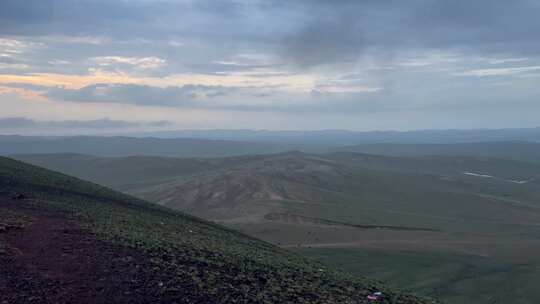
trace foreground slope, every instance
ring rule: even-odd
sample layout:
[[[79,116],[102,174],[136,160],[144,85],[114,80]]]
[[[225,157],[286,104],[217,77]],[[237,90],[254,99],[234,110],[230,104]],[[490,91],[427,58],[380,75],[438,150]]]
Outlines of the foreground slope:
[[[312,261],[241,234],[178,212],[171,211],[81,180],[5,158],[0,158],[0,266],[0,302],[5,303],[111,303],[233,303],[367,303],[366,296],[376,290],[384,290],[386,303],[431,303],[431,301],[396,293],[380,285],[361,278],[355,278],[326,268]]]

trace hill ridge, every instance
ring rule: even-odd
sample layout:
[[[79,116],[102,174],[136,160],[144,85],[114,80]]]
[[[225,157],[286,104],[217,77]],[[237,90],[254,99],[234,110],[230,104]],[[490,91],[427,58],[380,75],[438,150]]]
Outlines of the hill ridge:
[[[46,286],[61,287],[56,294],[60,303],[67,303],[64,292],[73,284],[64,282],[64,274],[58,277],[60,285],[51,282],[42,271],[28,268],[13,253],[17,248],[33,252],[26,244],[16,243],[10,233],[30,233],[33,224],[47,222],[59,226],[51,231],[60,238],[75,234],[76,240],[92,244],[105,241],[107,251],[121,259],[114,266],[119,271],[127,271],[126,264],[150,272],[140,276],[149,292],[145,299],[185,303],[229,303],[233,298],[242,303],[283,303],[289,301],[297,303],[367,303],[366,295],[375,290],[383,290],[389,303],[432,303],[433,301],[401,294],[364,278],[356,278],[333,270],[313,261],[220,226],[125,195],[94,184],[7,158],[0,158],[0,222],[24,218],[21,214],[30,217],[30,222],[20,226],[13,232],[0,233],[0,243],[9,247],[0,254],[0,263],[6,263],[11,259],[16,259],[18,265]],[[16,290],[9,284],[28,284],[23,278],[13,277],[16,272],[11,272],[9,277],[0,278],[0,289],[11,293],[0,293],[0,299],[16,300],[26,296],[33,297],[38,302],[53,291],[49,288],[43,288],[44,294],[24,288]],[[135,251],[129,260],[124,261],[115,246]],[[69,246],[63,249],[67,257],[81,259]],[[121,292],[128,292],[139,283],[127,283]],[[127,294],[117,295],[121,303],[130,298]],[[137,254],[144,256],[148,260],[138,260]],[[152,272],[145,266],[147,262],[152,265]],[[105,276],[105,281],[115,277]],[[93,283],[89,288],[99,287]],[[71,221],[78,225],[70,226]],[[54,246],[46,247],[52,250]]]

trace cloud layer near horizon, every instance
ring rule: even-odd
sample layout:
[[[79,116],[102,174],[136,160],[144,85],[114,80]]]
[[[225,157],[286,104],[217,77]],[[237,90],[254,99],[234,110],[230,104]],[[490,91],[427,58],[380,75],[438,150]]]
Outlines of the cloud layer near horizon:
[[[344,128],[360,130],[385,129],[504,127],[536,126],[537,120],[530,114],[539,111],[540,43],[536,36],[540,29],[540,2],[535,0],[501,1],[368,0],[314,1],[236,1],[63,0],[37,1],[4,0],[0,2],[0,102],[4,111],[0,117],[20,117],[48,121],[91,121],[106,117],[112,121],[172,121],[165,128],[237,128],[304,129]]]

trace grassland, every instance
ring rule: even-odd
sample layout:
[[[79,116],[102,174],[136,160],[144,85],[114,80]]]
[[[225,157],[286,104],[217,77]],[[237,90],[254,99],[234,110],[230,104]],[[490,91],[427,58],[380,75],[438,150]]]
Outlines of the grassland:
[[[443,299],[448,303],[464,304],[473,303],[512,303],[531,304],[540,302],[540,296],[536,290],[540,282],[540,273],[538,269],[538,264],[501,262],[490,258],[467,255],[452,254],[441,251],[437,252],[386,250],[366,250],[351,248],[304,248],[297,251],[309,256],[314,257],[328,264],[353,273],[358,273],[387,282],[392,286],[398,286],[404,289]]]
[[[383,290],[391,303],[431,303],[431,301],[402,294],[373,281],[339,272],[306,258],[217,225],[122,194],[100,186],[6,158],[0,158],[0,194],[9,197],[15,194],[23,194],[31,199],[19,200],[27,208],[56,210],[71,218],[79,221],[92,230],[103,240],[138,250],[151,258],[155,272],[171,274],[169,281],[163,283],[160,291],[165,298],[172,299],[186,293],[179,290],[188,288],[196,295],[204,295],[214,303],[289,303],[364,303],[366,294],[374,290]],[[7,219],[13,216],[3,216]]]
[[[188,212],[283,247],[296,250],[351,272],[389,281],[395,286],[403,286],[427,295],[436,295],[452,303],[469,303],[471,297],[478,303],[506,303],[506,296],[517,290],[519,294],[512,297],[520,303],[534,303],[540,294],[535,288],[540,271],[540,185],[540,166],[536,163],[475,156],[428,156],[409,158],[370,155],[346,152],[316,155],[295,152],[268,156],[169,161],[172,168],[161,181],[153,177],[151,168],[161,160],[141,161],[142,170],[137,173],[137,161],[127,162],[123,159],[106,160],[111,163],[122,162],[127,171],[117,170],[116,184],[129,179],[129,192],[151,201]],[[190,163],[205,164],[198,168],[181,165]],[[467,175],[467,172],[493,177]],[[76,162],[71,162],[71,168],[77,168]]]
[[[382,155],[403,157],[434,155],[461,156],[487,157],[540,163],[540,143],[536,142],[516,141],[509,141],[491,142],[472,142],[445,144],[429,144],[431,143],[417,144],[384,143],[378,144],[366,144],[340,147],[334,149],[338,151],[355,152]]]

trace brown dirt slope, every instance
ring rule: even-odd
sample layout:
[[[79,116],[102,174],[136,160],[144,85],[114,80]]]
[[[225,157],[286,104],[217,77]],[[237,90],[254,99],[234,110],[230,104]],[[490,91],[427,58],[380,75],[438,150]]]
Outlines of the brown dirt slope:
[[[160,286],[165,279],[150,271],[152,269],[150,260],[135,250],[111,244],[97,239],[91,231],[57,213],[36,209],[32,210],[13,207],[13,202],[0,201],[0,211],[8,210],[12,214],[22,215],[30,221],[23,227],[13,227],[0,234],[0,241],[5,249],[0,256],[0,303],[155,303],[165,300],[160,297]],[[205,298],[191,300],[199,300],[204,303]]]

